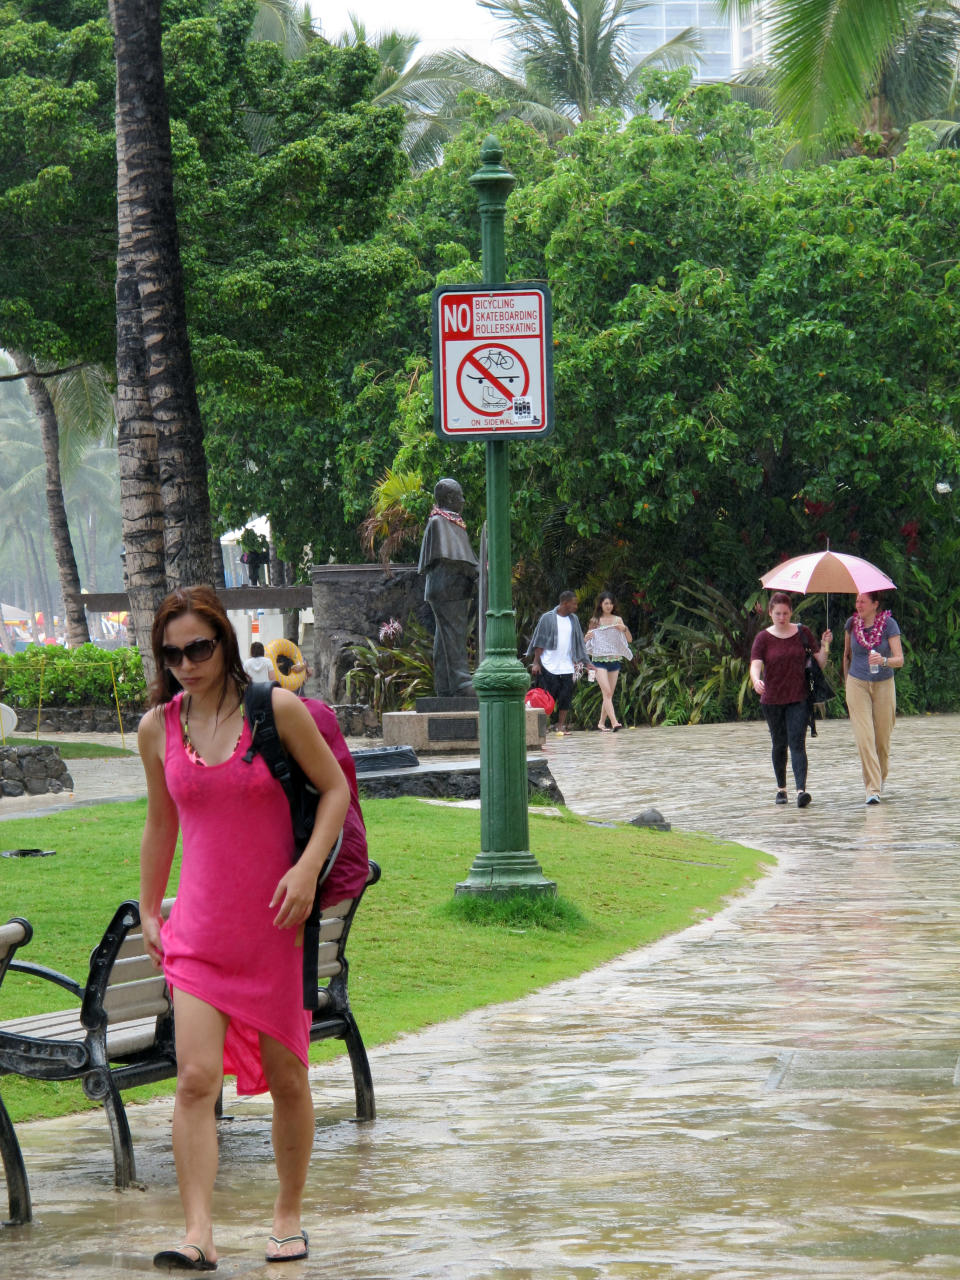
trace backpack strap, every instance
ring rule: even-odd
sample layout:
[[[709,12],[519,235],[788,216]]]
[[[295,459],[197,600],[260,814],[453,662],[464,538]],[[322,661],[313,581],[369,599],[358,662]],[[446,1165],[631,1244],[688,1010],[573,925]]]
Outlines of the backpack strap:
[[[280,783],[290,803],[294,803],[293,782],[289,761],[276,727],[272,706],[272,693],[274,688],[280,687],[276,682],[251,682],[244,692],[244,710],[251,727],[251,743],[243,757],[244,762],[251,763],[255,754],[260,754],[273,775]]]
[[[252,763],[255,754],[260,754],[275,778],[280,782],[290,806],[296,835],[298,811],[301,807],[290,762],[277,731],[272,708],[272,690],[280,685],[273,683],[258,682],[247,685],[244,695],[244,710],[251,727],[251,744],[242,758],[247,763]],[[342,845],[343,829],[326,859],[318,877],[313,904],[304,926],[303,957],[303,1008],[311,1010],[318,1008],[318,954],[321,913],[321,888],[331,871]],[[316,795],[298,766],[299,788]]]

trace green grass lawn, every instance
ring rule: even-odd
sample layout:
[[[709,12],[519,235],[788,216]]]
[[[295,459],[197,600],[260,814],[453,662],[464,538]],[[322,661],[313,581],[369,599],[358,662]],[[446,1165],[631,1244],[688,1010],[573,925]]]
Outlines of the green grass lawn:
[[[490,1003],[516,998],[555,981],[578,974],[712,914],[725,900],[755,880],[772,858],[742,846],[684,833],[595,826],[565,811],[560,818],[531,812],[531,848],[544,870],[584,920],[552,929],[538,925],[469,923],[450,908],[455,884],[464,878],[480,848],[480,811],[426,804],[413,798],[364,802],[371,854],[382,866],[383,879],[369,890],[356,919],[349,946],[351,1002],[368,1047]],[[37,847],[57,850],[57,856],[40,859],[0,859],[0,920],[22,915],[34,925],[34,939],[19,955],[84,980],[89,954],[119,902],[138,893],[138,851],[145,801],[73,809],[41,818],[0,822],[0,848]],[[2,1077],[2,1094],[13,1119],[60,1114],[90,1106],[78,1083],[54,1084]],[[0,1020],[63,1007],[70,1000],[61,989],[10,973],[0,990]],[[339,1042],[327,1042],[312,1049],[317,1060],[343,1050]],[[171,1091],[169,1083],[129,1092],[128,1097]]]
[[[3,745],[18,746],[28,746],[49,745],[58,747],[62,759],[125,757],[136,755],[134,751],[110,745],[91,742],[80,742],[31,738],[17,736],[6,738]]]

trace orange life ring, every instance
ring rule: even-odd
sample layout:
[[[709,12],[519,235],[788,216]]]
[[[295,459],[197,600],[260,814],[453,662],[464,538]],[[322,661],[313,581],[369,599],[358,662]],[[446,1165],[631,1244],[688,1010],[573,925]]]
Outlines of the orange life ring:
[[[300,690],[306,679],[306,667],[302,653],[296,644],[282,636],[270,642],[265,646],[264,655],[270,659],[277,674],[277,678],[281,687],[296,692]],[[291,670],[296,666],[300,670]]]

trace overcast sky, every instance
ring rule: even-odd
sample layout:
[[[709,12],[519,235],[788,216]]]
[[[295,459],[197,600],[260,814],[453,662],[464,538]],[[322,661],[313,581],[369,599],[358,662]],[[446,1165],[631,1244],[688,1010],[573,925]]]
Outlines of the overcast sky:
[[[392,28],[421,36],[420,55],[442,48],[461,48],[480,60],[503,66],[505,45],[494,38],[504,26],[472,0],[414,0],[413,4],[401,5],[394,0],[309,0],[314,19],[319,20],[324,35],[331,39],[349,28],[348,13],[355,13],[370,33]]]

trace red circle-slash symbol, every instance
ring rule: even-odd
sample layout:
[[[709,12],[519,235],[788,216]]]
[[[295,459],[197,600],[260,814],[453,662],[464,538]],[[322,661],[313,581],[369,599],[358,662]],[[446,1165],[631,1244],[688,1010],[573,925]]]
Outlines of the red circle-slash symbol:
[[[517,351],[499,344],[485,343],[472,349],[462,360],[457,371],[457,387],[461,400],[477,412],[489,417],[500,417],[512,406],[515,399],[528,393],[530,380],[527,365]]]

